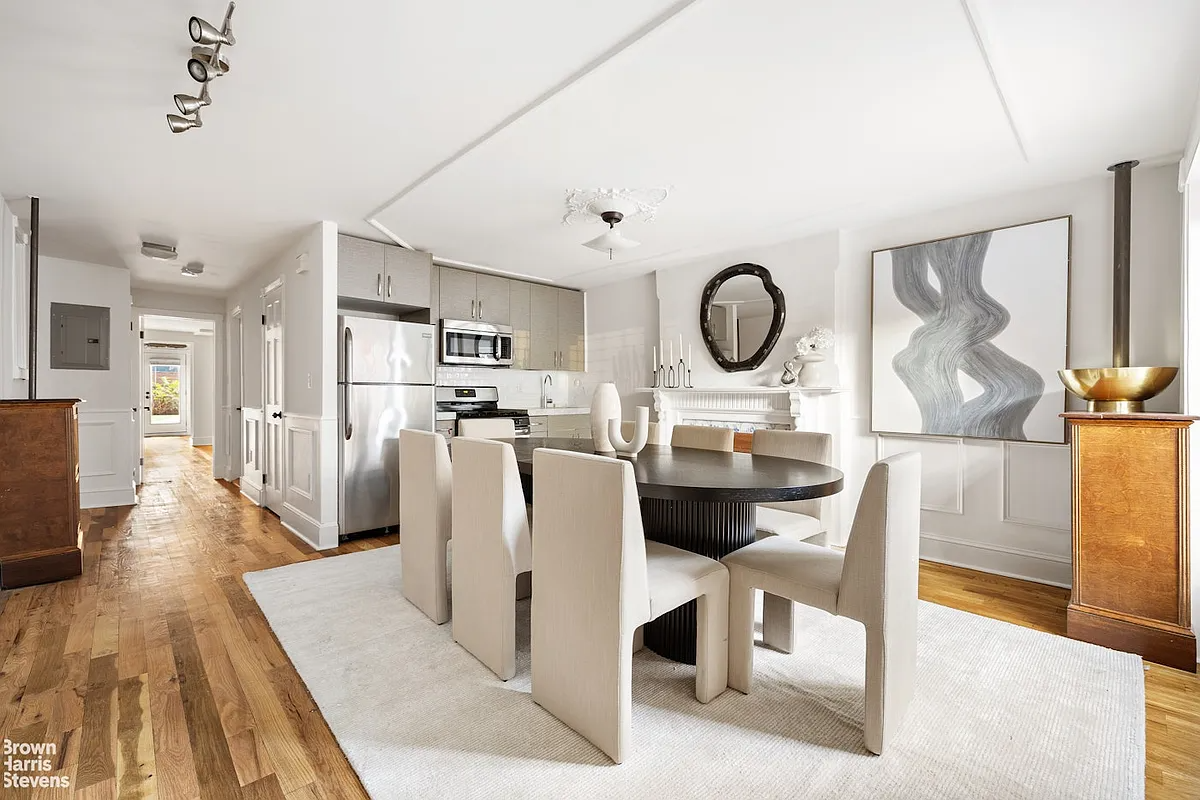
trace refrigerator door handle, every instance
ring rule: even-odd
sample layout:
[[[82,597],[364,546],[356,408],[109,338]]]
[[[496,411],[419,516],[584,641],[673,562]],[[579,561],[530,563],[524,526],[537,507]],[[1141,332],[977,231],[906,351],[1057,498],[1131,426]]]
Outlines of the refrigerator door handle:
[[[344,400],[343,401],[343,408],[345,419],[344,439],[348,441],[352,438],[353,428],[351,408],[351,396],[352,388],[351,384],[347,383],[343,385]]]
[[[353,340],[352,329],[347,325],[344,330],[343,353],[344,364],[343,377],[343,382],[348,384],[353,382],[352,372]]]

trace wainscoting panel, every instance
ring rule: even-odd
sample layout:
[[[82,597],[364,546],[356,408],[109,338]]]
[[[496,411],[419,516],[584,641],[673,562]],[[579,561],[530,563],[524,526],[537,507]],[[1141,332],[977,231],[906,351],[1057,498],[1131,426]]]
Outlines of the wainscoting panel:
[[[287,501],[292,501],[295,496],[310,502],[313,500],[313,466],[316,461],[316,449],[317,445],[316,426],[307,427],[312,421],[289,416],[285,422],[287,439],[285,450],[287,461],[285,472],[285,492]]]
[[[960,515],[964,513],[963,505],[965,457],[962,439],[925,437],[921,438],[890,435],[878,435],[877,440],[877,458],[881,459],[904,452],[918,451],[922,457],[921,506],[923,510]]]
[[[256,504],[262,505],[262,469],[263,465],[261,447],[263,413],[262,409],[245,407],[241,413],[241,458],[242,462],[240,484],[242,492]]]
[[[338,542],[337,485],[337,420],[285,412],[283,423],[284,430],[283,477],[284,504],[280,516],[284,526],[318,550],[336,547]]]
[[[1034,444],[1005,441],[1003,457],[1003,521],[1012,523],[1062,531],[1070,531],[1070,448],[1066,445]]]
[[[94,508],[132,505],[137,502],[133,478],[135,455],[132,413],[130,409],[86,409],[85,403],[78,406],[80,482],[80,504],[82,508]]]

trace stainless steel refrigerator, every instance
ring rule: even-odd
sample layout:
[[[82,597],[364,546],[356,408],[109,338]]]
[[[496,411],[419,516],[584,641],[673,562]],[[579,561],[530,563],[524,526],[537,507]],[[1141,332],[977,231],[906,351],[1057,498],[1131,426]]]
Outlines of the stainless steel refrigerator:
[[[400,429],[411,428],[429,431],[434,430],[434,366],[437,338],[432,325],[347,316],[339,316],[339,494],[339,527],[341,535],[399,525],[398,438]]]

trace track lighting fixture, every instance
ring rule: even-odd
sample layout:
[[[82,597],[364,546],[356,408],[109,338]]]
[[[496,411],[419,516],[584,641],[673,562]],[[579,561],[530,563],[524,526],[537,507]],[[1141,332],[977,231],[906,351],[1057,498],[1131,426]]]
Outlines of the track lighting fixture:
[[[196,114],[202,107],[210,105],[211,101],[206,83],[198,97],[185,94],[178,94],[174,95],[175,102],[181,114],[188,115]]]
[[[235,40],[230,32],[219,30],[203,19],[194,16],[189,19],[189,34],[195,43],[205,45],[223,44],[231,46],[235,44]],[[228,29],[228,21],[224,26]]]
[[[170,129],[174,133],[181,133],[194,128],[202,127],[202,122],[198,113],[194,118],[182,116],[175,114],[167,114],[167,119]]]
[[[181,266],[181,274],[190,277],[198,277],[203,273],[204,267],[203,263],[197,261]]]
[[[222,48],[236,44],[231,25],[231,19],[236,3],[230,2],[220,29],[195,15],[189,19],[188,28],[189,36],[198,46],[192,48],[192,56],[186,64],[190,78],[204,85],[199,95],[177,94],[173,97],[177,107],[184,116],[168,113],[167,118],[170,129],[173,133],[181,133],[194,128],[202,127],[199,111],[212,103],[207,83],[229,72],[229,61],[222,56]]]

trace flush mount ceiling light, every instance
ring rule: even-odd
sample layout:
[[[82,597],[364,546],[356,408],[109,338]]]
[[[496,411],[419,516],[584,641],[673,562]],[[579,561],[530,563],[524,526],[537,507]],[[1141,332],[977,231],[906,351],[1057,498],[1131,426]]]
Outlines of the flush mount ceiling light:
[[[181,274],[185,276],[192,277],[200,276],[204,270],[204,264],[200,262],[191,262],[181,267]]]
[[[631,249],[637,247],[640,243],[623,237],[615,228],[616,224],[622,221],[624,216],[620,211],[608,210],[600,213],[601,219],[609,225],[609,230],[603,234],[582,244],[583,246],[602,252],[608,251],[610,261],[612,260],[614,251]]]
[[[146,241],[141,241],[141,251],[142,255],[155,260],[166,261],[174,260],[177,256],[176,247],[171,245],[164,244]]]
[[[175,102],[183,116],[167,114],[170,130],[174,133],[181,133],[191,129],[202,127],[199,110],[211,104],[208,88],[209,82],[229,72],[229,61],[222,53],[222,48],[235,45],[231,24],[231,19],[236,3],[230,2],[220,29],[195,15],[189,19],[188,27],[189,37],[198,45],[192,48],[192,56],[187,63],[188,74],[196,81],[204,85],[198,96],[183,94],[175,94]]]

